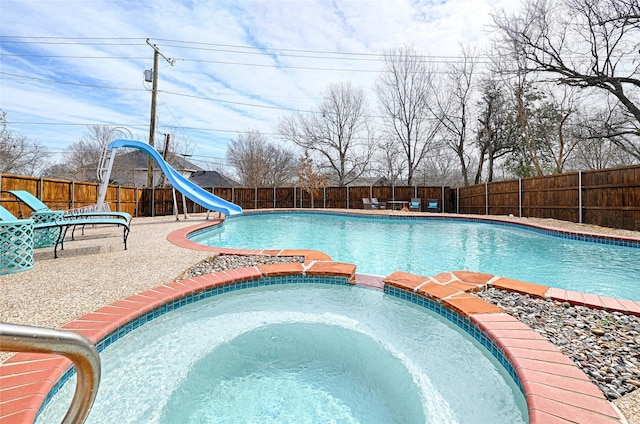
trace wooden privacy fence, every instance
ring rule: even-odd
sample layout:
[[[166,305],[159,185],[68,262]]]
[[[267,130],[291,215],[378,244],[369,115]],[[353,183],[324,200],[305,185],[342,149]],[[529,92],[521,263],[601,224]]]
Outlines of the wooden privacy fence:
[[[356,187],[326,187],[313,201],[313,208],[336,208],[363,209],[362,197],[377,197],[380,201],[395,200],[408,200],[414,197],[422,197],[423,204],[429,199],[438,199],[446,212],[454,212],[455,199],[451,197],[454,192],[448,187],[380,187],[360,186]],[[29,191],[53,209],[63,210],[96,204],[98,183],[78,182],[5,174],[0,176],[0,190],[24,190]],[[135,216],[153,216],[170,215],[175,213],[174,204],[182,214],[185,205],[188,213],[198,213],[206,210],[177,192],[174,200],[172,188],[151,188],[153,189],[109,185],[105,201],[109,203],[112,210],[127,212]],[[312,208],[312,200],[310,194],[298,187],[284,187],[280,188],[206,188],[217,196],[237,204],[244,209],[289,208]],[[3,195],[0,199],[5,207],[16,214],[20,211],[16,200],[9,195]]]
[[[313,208],[363,209],[362,197],[377,197],[380,201],[395,200],[409,200],[414,197],[421,197],[424,210],[427,199],[438,199],[446,212],[454,212],[455,199],[451,197],[454,192],[450,187],[382,187],[357,186],[353,187],[328,187],[320,192],[313,200]],[[285,187],[281,188],[224,188],[206,189],[217,196],[234,203],[245,209],[312,208],[312,200],[309,193],[299,187]],[[174,200],[171,188],[157,188],[152,190],[145,189],[140,203],[142,208],[138,211],[141,216],[159,215],[165,215],[174,213]],[[187,198],[184,202],[188,213],[197,213],[207,211]],[[180,214],[183,213],[183,202],[181,193],[177,193],[176,203]]]
[[[456,196],[459,202],[455,210],[462,214],[512,215],[523,217],[550,218],[573,222],[640,231],[640,165],[611,169],[577,172],[490,183],[458,188]]]
[[[640,231],[640,165],[620,168],[570,173],[497,182],[457,188],[428,186],[405,187],[358,186],[350,187],[326,187],[313,200],[313,208],[363,209],[362,198],[374,197],[381,201],[406,200],[417,197],[422,199],[424,211],[426,199],[438,199],[443,212],[452,213],[550,218],[574,222]],[[9,175],[0,175],[0,190],[26,190],[37,196],[53,209],[68,209],[95,204],[99,184]],[[204,212],[206,210],[176,192],[175,202],[171,188],[142,188],[118,186],[109,186],[106,198],[113,210],[128,212],[134,216],[170,215],[175,213],[174,203],[181,214],[185,205],[188,213]],[[312,199],[308,192],[296,187],[276,188],[223,188],[207,189],[219,197],[237,204],[244,209],[312,208]],[[4,195],[0,199],[5,207],[17,215],[19,205],[8,196]]]
[[[94,183],[33,177],[2,174],[0,178],[0,191],[17,190],[25,190],[36,196],[54,210],[64,210],[89,206],[97,204],[98,184]],[[109,186],[107,192],[105,202],[110,203],[112,210],[126,212],[134,216],[140,216],[138,212],[143,190],[133,187]],[[16,214],[20,213],[20,207],[17,201],[10,195],[3,193],[0,199],[4,207]]]

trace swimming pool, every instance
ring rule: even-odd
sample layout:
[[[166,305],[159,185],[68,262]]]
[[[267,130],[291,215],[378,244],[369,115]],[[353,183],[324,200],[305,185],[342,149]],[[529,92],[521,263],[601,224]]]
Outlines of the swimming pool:
[[[341,423],[442,423],[465,422],[510,423],[526,422],[526,409],[522,394],[503,368],[468,334],[433,312],[374,290],[354,286],[314,284],[286,284],[282,286],[256,287],[218,295],[184,306],[151,321],[111,345],[102,352],[103,380],[88,423],[135,422],[168,423],[180,422]],[[38,423],[58,422],[66,409],[75,384],[66,384],[38,417]]]
[[[426,219],[300,212],[294,213],[271,213],[252,213],[226,220],[224,224],[189,237],[193,241],[212,246],[245,249],[316,249],[328,254],[336,261],[356,264],[360,273],[386,276],[398,270],[420,275],[431,276],[445,271],[470,270],[566,289],[640,301],[640,248],[619,246],[557,237],[521,226],[496,224],[457,219]]]

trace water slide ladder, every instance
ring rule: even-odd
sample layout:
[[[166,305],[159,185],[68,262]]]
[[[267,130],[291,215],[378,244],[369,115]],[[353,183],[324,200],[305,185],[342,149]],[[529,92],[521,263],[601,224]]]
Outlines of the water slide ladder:
[[[97,178],[100,183],[96,207],[97,211],[102,211],[109,208],[104,203],[111,173],[115,156],[114,149],[110,149],[106,145],[102,152],[97,171]],[[177,221],[179,214],[178,212],[176,191],[174,187],[172,187],[173,204],[176,218]],[[186,200],[185,196],[182,196],[184,218],[187,219],[188,217],[187,213]]]
[[[111,173],[115,156],[115,152],[106,145],[102,152],[97,171],[97,178],[100,183],[96,205],[97,211],[102,211],[104,207],[104,203]]]

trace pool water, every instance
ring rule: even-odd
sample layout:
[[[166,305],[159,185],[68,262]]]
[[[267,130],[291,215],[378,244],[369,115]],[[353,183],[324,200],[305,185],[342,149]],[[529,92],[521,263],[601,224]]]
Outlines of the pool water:
[[[286,284],[246,289],[219,295],[193,303],[159,317],[126,335],[101,352],[103,380],[87,423],[367,423],[526,423],[526,406],[522,393],[492,356],[465,332],[433,312],[375,290],[359,287],[316,284]],[[59,422],[69,404],[75,384],[72,379],[57,394],[39,416],[37,423]]]
[[[336,261],[356,264],[358,273],[386,276],[399,270],[419,275],[432,276],[445,271],[467,270],[481,272],[554,287],[640,301],[640,249],[560,238],[534,231],[501,225],[457,220],[425,219],[384,219],[356,216],[304,213],[264,213],[233,217],[217,228],[196,235],[190,240],[211,246],[246,249],[311,249],[323,251]]]

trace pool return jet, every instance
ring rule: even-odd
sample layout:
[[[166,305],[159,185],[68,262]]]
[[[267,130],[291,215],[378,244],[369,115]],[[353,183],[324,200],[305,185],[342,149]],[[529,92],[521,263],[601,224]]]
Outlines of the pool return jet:
[[[242,208],[235,204],[219,197],[202,188],[196,184],[190,181],[168,164],[162,157],[157,150],[148,144],[140,141],[124,139],[116,139],[110,143],[104,151],[98,169],[98,177],[101,182],[99,189],[96,209],[100,210],[104,207],[104,203],[115,156],[115,148],[131,148],[139,150],[151,157],[164,173],[174,190],[177,190],[192,201],[208,210],[223,213],[227,216],[242,214]],[[177,207],[174,193],[174,205],[177,215]]]

